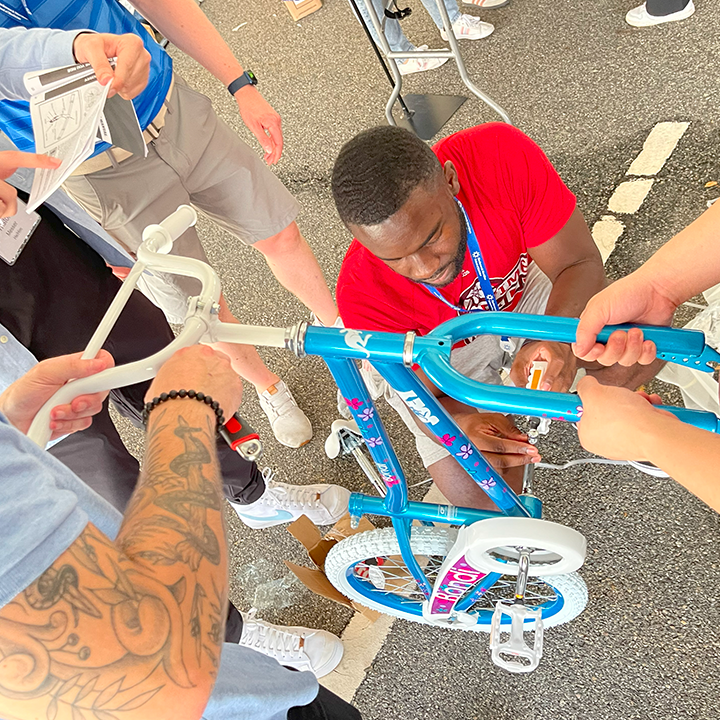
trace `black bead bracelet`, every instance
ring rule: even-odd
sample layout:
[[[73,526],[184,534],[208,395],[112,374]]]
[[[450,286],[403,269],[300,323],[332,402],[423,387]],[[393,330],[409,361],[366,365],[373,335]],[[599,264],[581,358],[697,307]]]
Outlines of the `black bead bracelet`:
[[[217,418],[216,429],[216,433],[219,433],[225,422],[224,414],[217,401],[213,400],[212,396],[193,390],[172,390],[167,393],[162,393],[151,401],[144,405],[142,416],[143,425],[147,427],[150,412],[162,403],[168,400],[178,398],[189,398],[197,400],[209,406],[214,412]]]

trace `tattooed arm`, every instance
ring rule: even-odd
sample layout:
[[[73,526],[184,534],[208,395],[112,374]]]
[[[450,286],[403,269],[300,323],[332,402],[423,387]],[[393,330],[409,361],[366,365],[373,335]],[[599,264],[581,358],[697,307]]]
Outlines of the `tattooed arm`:
[[[57,720],[146,720],[150,718],[200,719],[214,682],[223,638],[227,582],[227,565],[220,482],[214,443],[215,414],[205,405],[192,399],[175,399],[162,404],[151,413],[142,474],[115,542],[89,524],[80,536],[39,578],[0,610],[0,717]],[[229,411],[240,403],[239,381],[226,359],[206,347],[180,352],[164,367],[149,392],[153,395],[175,388],[201,388]]]

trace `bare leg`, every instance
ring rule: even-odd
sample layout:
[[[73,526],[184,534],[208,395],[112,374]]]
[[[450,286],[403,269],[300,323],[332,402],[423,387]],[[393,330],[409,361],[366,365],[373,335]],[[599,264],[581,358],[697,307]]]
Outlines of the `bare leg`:
[[[263,254],[271,270],[279,282],[309,308],[325,326],[332,326],[338,316],[337,308],[317,260],[312,250],[302,235],[296,223],[293,222],[276,235],[256,243],[252,246]]]
[[[445,497],[454,505],[487,510],[497,510],[497,508],[487,495],[465,471],[455,459],[449,456],[429,466],[428,471],[436,484]],[[498,471],[515,493],[519,494],[522,489],[523,466]]]
[[[267,368],[254,346],[222,342],[211,344],[214,348],[226,354],[230,359],[233,368],[241,377],[254,385],[260,394],[281,380],[278,376]],[[223,296],[221,296],[219,318],[223,322],[240,324],[238,320],[232,315]]]

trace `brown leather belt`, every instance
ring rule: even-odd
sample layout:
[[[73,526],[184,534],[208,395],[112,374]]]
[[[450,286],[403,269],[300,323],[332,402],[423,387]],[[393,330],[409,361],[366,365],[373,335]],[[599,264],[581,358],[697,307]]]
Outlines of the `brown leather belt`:
[[[71,175],[76,176],[88,175],[117,165],[121,162],[132,156],[131,152],[119,147],[111,146],[108,150],[88,159],[75,169]],[[158,113],[143,132],[144,143],[148,144],[159,136],[160,130],[164,127],[169,103],[174,87],[174,77],[173,77],[165,99]]]

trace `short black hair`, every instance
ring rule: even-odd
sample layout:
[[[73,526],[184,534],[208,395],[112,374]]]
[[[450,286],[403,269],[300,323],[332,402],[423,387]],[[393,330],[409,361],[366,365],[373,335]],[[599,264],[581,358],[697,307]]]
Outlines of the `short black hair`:
[[[364,226],[380,224],[396,213],[405,203],[411,194],[418,186],[436,176],[442,169],[440,162],[429,146],[409,130],[393,126],[379,126],[361,132],[343,146],[334,165],[331,184],[337,210],[343,223]]]

